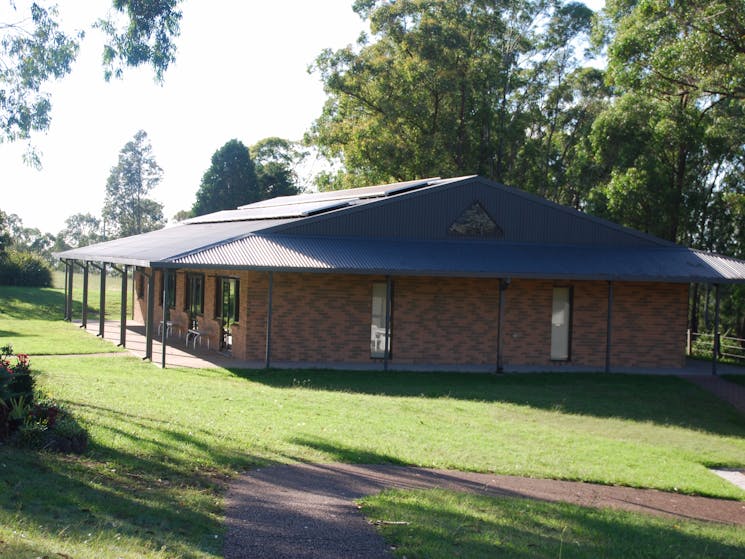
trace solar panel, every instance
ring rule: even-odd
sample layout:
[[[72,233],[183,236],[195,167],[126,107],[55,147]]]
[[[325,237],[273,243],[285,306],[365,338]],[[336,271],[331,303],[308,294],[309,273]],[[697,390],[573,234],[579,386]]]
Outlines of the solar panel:
[[[253,205],[234,210],[225,210],[185,220],[186,224],[240,221],[296,218],[309,216],[350,205],[348,201],[335,201],[320,201],[278,206],[258,207]]]
[[[398,183],[332,191],[300,194],[292,196],[282,196],[242,206],[237,209],[243,209],[273,207],[329,201],[342,200],[368,199],[378,197],[384,197],[427,186],[439,178],[430,178]]]

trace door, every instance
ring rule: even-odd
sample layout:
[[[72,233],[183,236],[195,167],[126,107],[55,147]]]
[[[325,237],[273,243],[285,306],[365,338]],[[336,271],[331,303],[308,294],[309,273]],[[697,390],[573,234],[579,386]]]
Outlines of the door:
[[[219,278],[218,287],[218,305],[216,305],[221,330],[220,343],[220,350],[228,352],[232,350],[232,327],[238,320],[238,280],[234,278],[223,278]]]

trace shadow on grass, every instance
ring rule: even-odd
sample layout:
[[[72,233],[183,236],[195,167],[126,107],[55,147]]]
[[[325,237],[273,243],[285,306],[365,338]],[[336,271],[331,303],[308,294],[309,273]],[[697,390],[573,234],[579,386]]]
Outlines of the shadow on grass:
[[[386,464],[406,466],[410,464],[399,459],[391,455],[384,454],[363,448],[358,448],[342,445],[337,442],[332,443],[320,437],[295,437],[290,439],[289,442],[307,447],[327,454],[332,457],[333,461],[351,464]]]
[[[10,318],[42,320],[62,320],[65,306],[64,291],[51,288],[40,288],[9,286],[0,286],[0,312]],[[82,312],[82,303],[73,300],[73,313],[79,316]]]
[[[224,471],[267,461],[213,447],[198,437],[176,429],[169,429],[164,422],[149,423],[141,417],[132,433],[106,424],[112,422],[117,426],[135,423],[135,417],[115,418],[117,411],[99,409],[101,429],[107,430],[117,442],[116,448],[92,441],[89,451],[83,457],[72,457],[0,447],[2,474],[0,481],[0,517],[13,518],[26,526],[36,526],[46,534],[46,539],[54,540],[58,533],[70,547],[89,550],[96,544],[102,548],[86,556],[113,556],[121,538],[144,556],[164,548],[168,556],[189,557],[205,554],[220,556],[224,528],[220,520],[222,511],[220,495],[227,479],[220,471],[199,466],[205,463],[225,466]],[[51,556],[61,550],[43,550]],[[99,542],[86,545],[87,540]]]
[[[396,546],[401,554],[436,558],[501,556],[522,559],[557,557],[622,559],[633,557],[694,559],[702,557],[739,558],[743,556],[743,539],[736,527],[659,518],[618,511],[593,509],[575,505],[544,502],[511,497],[485,497],[436,490],[432,491],[391,491],[363,500],[362,512],[371,521],[393,521],[379,528],[389,544]]]
[[[567,373],[495,374],[343,371],[309,370],[249,370],[229,369],[235,376],[276,388],[296,388],[401,397],[442,398],[511,404],[567,413],[605,418],[618,418],[664,425],[675,425],[724,435],[745,436],[745,422],[742,415],[703,390],[678,377],[662,376],[592,373]]]

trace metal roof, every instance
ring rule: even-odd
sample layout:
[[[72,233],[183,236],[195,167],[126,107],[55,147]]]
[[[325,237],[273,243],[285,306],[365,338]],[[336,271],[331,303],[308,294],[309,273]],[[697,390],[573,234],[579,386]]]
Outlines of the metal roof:
[[[594,246],[513,244],[496,241],[414,241],[285,236],[281,235],[250,235],[246,237],[177,258],[162,264],[172,267],[239,268],[260,270],[326,272],[365,274],[499,277],[629,281],[700,282],[728,283],[745,281],[745,262],[739,260],[679,247],[604,247]]]
[[[198,218],[158,231],[61,252],[55,255],[61,259],[98,261],[150,267],[226,268],[398,275],[434,275],[684,282],[745,282],[745,261],[688,249],[669,242],[544,200],[531,194],[478,177],[461,177],[452,179],[428,179],[332,192],[316,193],[277,198]],[[449,226],[477,203],[500,230],[499,238],[461,238],[448,234]]]
[[[104,242],[56,253],[55,256],[62,259],[96,261],[150,267],[152,262],[166,261],[185,253],[189,253],[257,231],[286,223],[286,220],[271,220],[273,221],[211,223],[187,225],[181,224],[151,232]]]

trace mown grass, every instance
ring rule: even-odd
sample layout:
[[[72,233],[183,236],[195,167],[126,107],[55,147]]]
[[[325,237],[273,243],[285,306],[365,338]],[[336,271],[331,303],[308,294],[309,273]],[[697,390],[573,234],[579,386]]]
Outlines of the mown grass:
[[[723,378],[729,381],[740,385],[745,386],[745,374],[740,374],[738,375],[723,375]]]
[[[64,292],[57,289],[1,286],[0,291],[0,345],[11,344],[16,352],[37,355],[82,354],[118,351],[122,350],[100,339],[89,335],[75,324],[62,321],[64,313]],[[78,299],[74,304],[74,315],[79,318],[83,307]],[[93,317],[89,316],[89,321],[94,321]],[[97,311],[97,306],[91,310]]]
[[[385,462],[650,487],[745,500],[745,494],[706,470],[709,465],[745,467],[745,421],[735,411],[693,385],[677,378],[616,375],[471,375],[430,373],[158,369],[133,357],[40,357],[31,350],[32,338],[19,337],[16,351],[32,353],[32,367],[44,392],[64,403],[90,432],[93,444],[85,457],[64,457],[0,446],[0,557],[27,557],[67,555],[77,558],[118,557],[220,557],[222,544],[222,492],[228,479],[242,470],[266,464],[295,461],[376,463]],[[38,290],[39,305],[4,288],[0,290],[0,309],[18,307],[36,318],[11,317],[19,323],[37,319],[52,329],[57,328],[56,310],[57,291]],[[77,329],[65,324],[65,334],[51,345],[61,355],[76,346]]]
[[[742,527],[654,517],[607,509],[596,509],[561,503],[550,503],[510,497],[494,497],[437,490],[390,491],[363,499],[361,503],[363,513],[395,549],[394,554],[399,557],[438,559],[465,558],[555,559],[564,557],[576,559],[625,559],[636,557],[651,559],[697,559],[708,557],[739,559],[745,551],[745,531]]]

